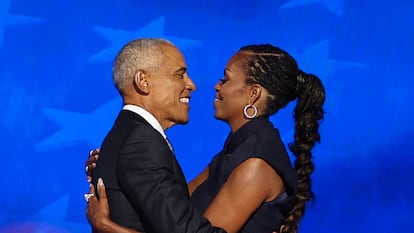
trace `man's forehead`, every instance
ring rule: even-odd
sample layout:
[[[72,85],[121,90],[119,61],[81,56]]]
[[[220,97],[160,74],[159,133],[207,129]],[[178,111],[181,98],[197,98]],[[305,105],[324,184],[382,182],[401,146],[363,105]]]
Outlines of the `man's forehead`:
[[[186,66],[184,57],[180,50],[174,46],[170,45],[166,45],[168,46],[164,46],[163,51],[165,62],[170,64],[171,65],[176,66],[176,69],[180,69],[183,67],[185,68]]]
[[[164,55],[164,56],[175,57],[183,57],[183,55],[180,50],[176,47],[172,45],[165,45],[161,47],[163,51]]]

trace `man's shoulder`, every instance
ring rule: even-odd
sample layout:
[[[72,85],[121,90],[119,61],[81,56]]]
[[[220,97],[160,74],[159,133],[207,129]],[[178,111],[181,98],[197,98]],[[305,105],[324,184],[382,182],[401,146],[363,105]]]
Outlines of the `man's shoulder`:
[[[138,115],[132,112],[126,111],[121,111],[115,121],[113,125],[106,135],[102,143],[101,147],[104,147],[106,145],[110,145],[110,147],[119,148],[119,146],[123,144],[125,140],[128,140],[131,136],[150,135],[148,136],[155,134],[156,131],[143,119]]]
[[[125,122],[137,124],[148,124],[145,120],[144,118],[137,114],[131,111],[127,110],[123,110],[119,112],[118,116],[115,121],[116,122]]]
[[[133,112],[124,110],[119,113],[119,114],[115,121],[111,131],[116,131],[120,130],[125,132],[140,131],[148,131],[148,133],[150,133],[154,131],[156,132],[156,131],[144,118]]]
[[[136,121],[131,122],[127,125],[123,124],[117,127],[125,131],[125,135],[124,146],[128,146],[129,145],[133,146],[137,150],[141,150],[150,151],[156,154],[168,152],[170,151],[167,143],[164,137],[146,121],[141,119],[137,119]]]

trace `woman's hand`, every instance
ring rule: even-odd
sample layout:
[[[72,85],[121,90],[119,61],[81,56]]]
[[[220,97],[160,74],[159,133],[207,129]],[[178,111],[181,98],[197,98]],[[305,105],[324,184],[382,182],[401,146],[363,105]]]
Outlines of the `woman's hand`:
[[[100,178],[99,177],[97,184],[97,188],[99,199],[99,201],[95,195],[89,198],[86,212],[87,214],[87,219],[94,229],[100,229],[104,226],[106,222],[110,221],[109,214],[109,206],[106,194],[106,190],[102,179]],[[90,186],[89,194],[95,194],[95,189],[93,185]]]
[[[97,184],[97,192],[99,197],[99,201],[95,194],[95,189],[92,184],[88,193],[93,195],[88,199],[88,204],[86,212],[88,220],[95,232],[102,233],[141,233],[131,229],[127,228],[117,224],[110,219],[109,214],[109,206],[105,187],[102,178],[99,178]]]
[[[85,170],[87,177],[87,181],[90,183],[92,180],[92,175],[94,170],[96,166],[96,163],[99,157],[100,149],[94,149],[89,152],[89,156],[85,164]]]

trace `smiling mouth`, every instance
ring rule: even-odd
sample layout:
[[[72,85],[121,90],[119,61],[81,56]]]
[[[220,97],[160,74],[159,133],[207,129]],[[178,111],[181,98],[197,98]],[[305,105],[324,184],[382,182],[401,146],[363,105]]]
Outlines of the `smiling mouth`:
[[[217,94],[214,98],[214,102],[221,101],[221,99]]]
[[[188,97],[184,97],[179,99],[180,102],[185,104],[189,104],[190,100],[190,98]]]

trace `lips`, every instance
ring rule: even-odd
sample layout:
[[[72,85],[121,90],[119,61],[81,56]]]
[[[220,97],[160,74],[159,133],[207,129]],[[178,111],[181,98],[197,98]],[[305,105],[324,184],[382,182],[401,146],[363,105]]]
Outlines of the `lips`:
[[[214,98],[214,102],[219,101],[221,101],[222,100],[220,96],[218,95],[217,94]]]

